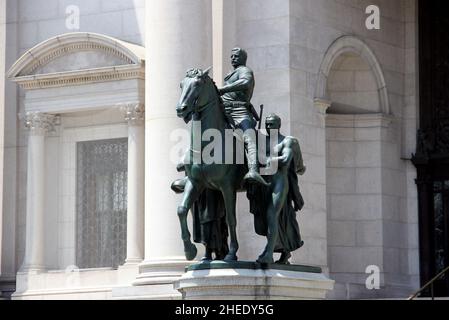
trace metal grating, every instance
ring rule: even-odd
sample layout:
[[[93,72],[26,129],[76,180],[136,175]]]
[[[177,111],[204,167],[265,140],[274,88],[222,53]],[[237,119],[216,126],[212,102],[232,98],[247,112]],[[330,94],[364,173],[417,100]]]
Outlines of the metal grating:
[[[77,212],[76,240],[77,244],[76,253],[77,266],[82,269],[110,267],[115,268],[124,263],[126,258],[127,188],[127,173],[128,139],[118,139],[81,142],[77,143],[77,188],[76,192]]]

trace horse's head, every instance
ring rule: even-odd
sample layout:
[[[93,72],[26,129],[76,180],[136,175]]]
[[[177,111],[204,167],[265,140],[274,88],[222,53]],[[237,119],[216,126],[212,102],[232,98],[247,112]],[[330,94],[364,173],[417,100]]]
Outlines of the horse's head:
[[[194,112],[198,112],[201,108],[209,103],[210,96],[208,92],[206,84],[212,83],[209,74],[210,68],[204,71],[200,69],[192,69],[187,72],[186,77],[182,81],[180,85],[182,91],[181,96],[176,109],[178,117],[183,118],[186,123],[190,121]]]

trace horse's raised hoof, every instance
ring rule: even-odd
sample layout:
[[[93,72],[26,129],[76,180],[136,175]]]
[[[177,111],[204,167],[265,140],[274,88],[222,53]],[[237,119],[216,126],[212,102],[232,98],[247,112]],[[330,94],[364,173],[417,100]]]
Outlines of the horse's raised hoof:
[[[260,264],[273,264],[274,262],[273,256],[272,255],[264,254],[259,257],[256,262]]]
[[[237,255],[235,254],[233,254],[229,253],[229,255],[228,253],[224,259],[224,261],[228,262],[237,261],[238,259]]]
[[[186,259],[189,261],[191,261],[195,259],[197,254],[197,250],[196,246],[192,243],[191,242],[188,242],[184,243],[184,248]]]

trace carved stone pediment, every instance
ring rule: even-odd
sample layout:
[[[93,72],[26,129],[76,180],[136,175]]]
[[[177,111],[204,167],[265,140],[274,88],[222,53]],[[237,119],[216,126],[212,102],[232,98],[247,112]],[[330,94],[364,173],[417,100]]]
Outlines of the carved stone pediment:
[[[145,49],[140,46],[102,35],[90,33],[70,33],[52,38],[27,51],[12,67],[8,73],[8,77],[26,89],[34,89],[110,81],[123,79],[138,78],[142,79],[144,75],[144,69]]]
[[[44,74],[48,74],[60,72],[75,71],[90,69],[109,67],[132,64],[126,57],[119,57],[111,53],[104,51],[96,50],[98,51],[91,50],[85,51],[74,52],[54,59],[42,66],[38,66],[35,70],[31,70],[33,75]]]

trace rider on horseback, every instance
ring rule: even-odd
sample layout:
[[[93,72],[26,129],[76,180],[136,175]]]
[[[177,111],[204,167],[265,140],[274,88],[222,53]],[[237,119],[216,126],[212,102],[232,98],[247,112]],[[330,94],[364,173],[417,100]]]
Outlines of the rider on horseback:
[[[231,64],[235,69],[224,78],[225,86],[218,90],[222,98],[226,113],[231,119],[234,129],[240,129],[243,133],[242,139],[243,139],[247,153],[248,167],[249,171],[244,180],[268,186],[269,185],[259,173],[259,169],[257,153],[256,126],[260,120],[258,115],[250,101],[253,95],[255,84],[254,74],[252,70],[246,66],[247,58],[247,52],[240,48],[233,48],[231,58]]]
[[[256,134],[256,129],[257,121],[261,121],[250,101],[253,95],[255,84],[254,72],[246,66],[247,58],[247,52],[239,47],[232,50],[231,63],[234,68],[232,72],[225,77],[225,87],[218,89],[223,102],[228,121],[234,129],[239,129],[243,134],[241,137],[245,145],[249,171],[244,178],[244,181],[253,182],[257,184],[268,186],[271,185],[259,174],[259,169]],[[172,189],[178,193],[182,193],[186,182],[186,178],[175,181],[172,185]],[[177,169],[181,172],[185,170],[184,163],[179,163]]]

